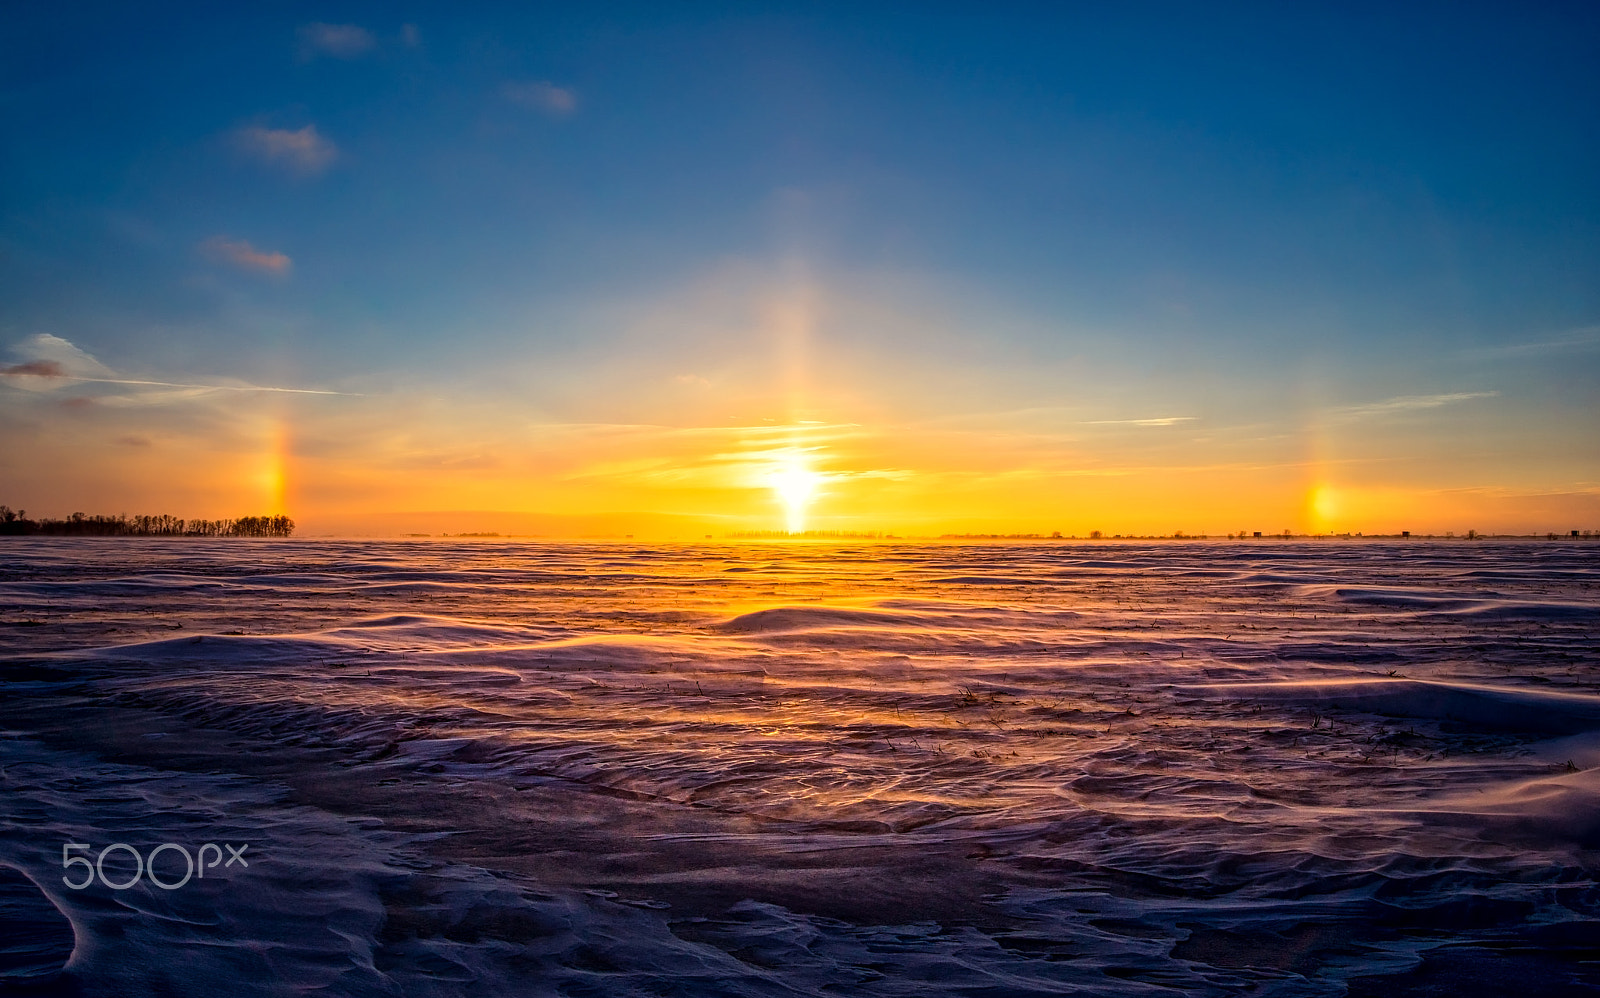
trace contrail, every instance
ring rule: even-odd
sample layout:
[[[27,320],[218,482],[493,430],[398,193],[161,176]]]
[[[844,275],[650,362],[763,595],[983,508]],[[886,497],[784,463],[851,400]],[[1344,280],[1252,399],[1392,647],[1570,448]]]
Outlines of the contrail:
[[[350,397],[366,397],[360,393],[350,393],[336,391],[262,386],[212,385],[181,383],[172,383],[148,380],[91,378],[63,375],[45,374],[40,376],[51,377],[61,380],[85,383],[97,383],[213,390],[248,392],[267,392],[324,395]],[[6,371],[1,373],[12,375],[18,372]]]

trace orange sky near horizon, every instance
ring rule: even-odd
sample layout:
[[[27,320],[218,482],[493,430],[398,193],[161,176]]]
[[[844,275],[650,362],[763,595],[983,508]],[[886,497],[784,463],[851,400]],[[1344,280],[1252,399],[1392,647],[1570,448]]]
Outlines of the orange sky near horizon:
[[[11,425],[27,425],[1,458],[7,503],[39,515],[91,512],[168,512],[186,517],[288,512],[306,535],[460,531],[672,534],[808,530],[934,535],[943,533],[1188,534],[1366,532],[1539,532],[1600,527],[1600,487],[1581,479],[1587,453],[1533,431],[1544,415],[1536,404],[1487,391],[1318,402],[1316,385],[1274,386],[1214,398],[1180,368],[1129,372],[1125,359],[1081,357],[1039,363],[1028,376],[983,364],[947,328],[943,350],[900,354],[823,332],[823,326],[916,324],[918,315],[892,315],[881,302],[829,303],[820,289],[751,297],[735,319],[702,322],[699,337],[685,334],[704,295],[644,313],[607,348],[554,366],[509,355],[493,377],[435,384],[347,383],[325,394],[286,393],[218,380],[209,386],[153,386],[54,342],[69,377],[11,374],[4,412]],[[541,514],[536,532],[522,519],[488,514]]]

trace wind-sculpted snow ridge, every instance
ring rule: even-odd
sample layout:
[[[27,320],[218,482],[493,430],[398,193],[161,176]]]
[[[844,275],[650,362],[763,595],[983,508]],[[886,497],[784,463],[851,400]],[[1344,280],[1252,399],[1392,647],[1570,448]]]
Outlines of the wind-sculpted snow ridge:
[[[1590,993],[1598,984],[1600,852],[1600,563],[1592,546],[1561,542],[926,545],[548,545],[12,539],[0,569],[0,992],[105,994],[998,995]],[[248,843],[251,863],[175,889],[63,885],[62,845],[117,843],[148,853],[159,844]]]

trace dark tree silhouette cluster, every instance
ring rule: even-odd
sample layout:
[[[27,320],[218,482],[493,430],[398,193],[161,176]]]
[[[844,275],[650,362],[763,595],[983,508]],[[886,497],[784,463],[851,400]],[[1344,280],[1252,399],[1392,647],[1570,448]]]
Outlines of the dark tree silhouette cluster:
[[[293,534],[295,522],[287,516],[245,516],[232,519],[185,519],[167,515],[87,515],[78,511],[63,519],[27,519],[25,510],[14,510],[0,505],[0,535],[232,537],[285,538]]]

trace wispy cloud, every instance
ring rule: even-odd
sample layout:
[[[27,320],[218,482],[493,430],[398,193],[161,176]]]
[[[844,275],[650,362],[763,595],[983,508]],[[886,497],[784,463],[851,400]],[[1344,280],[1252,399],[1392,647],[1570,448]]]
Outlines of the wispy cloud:
[[[313,124],[296,130],[267,128],[260,126],[246,127],[235,133],[235,143],[242,152],[266,164],[284,169],[296,174],[309,176],[322,172],[338,158],[338,150],[334,143],[321,135]]]
[[[376,47],[376,40],[370,31],[358,25],[314,22],[299,27],[300,57],[307,60],[322,56],[354,60]]]
[[[109,377],[114,373],[94,357],[63,338],[47,333],[38,333],[14,345],[9,351],[19,362],[0,371],[4,376],[18,378]]]
[[[231,265],[243,270],[277,276],[287,275],[292,266],[292,259],[281,252],[259,250],[248,242],[219,235],[200,243],[200,250],[210,260]]]
[[[569,88],[561,87],[547,81],[509,82],[502,86],[503,96],[510,102],[557,116],[570,115],[577,107],[577,98],[575,92]]]
[[[1144,427],[1162,427],[1171,426],[1186,422],[1194,421],[1199,417],[1187,416],[1162,417],[1107,420],[1093,420],[1085,421],[1087,425],[1128,425]]]
[[[145,386],[210,391],[279,393],[355,397],[363,397],[358,393],[324,390],[242,384],[219,384],[177,383],[153,380],[101,378],[67,377],[63,380],[75,382],[137,386]]]
[[[1499,396],[1499,391],[1461,392],[1414,396],[1400,396],[1379,402],[1337,408],[1333,412],[1349,418],[1388,415],[1435,408],[1463,401]]]
[[[1494,360],[1539,357],[1549,355],[1600,348],[1600,325],[1577,328],[1545,340],[1471,349],[1464,352],[1462,356],[1474,360]]]
[[[0,369],[0,377],[5,383],[34,390],[46,390],[65,383],[154,387],[206,392],[247,392],[360,397],[356,393],[304,388],[256,385],[240,382],[220,384],[211,383],[171,382],[160,380],[119,377],[115,372],[65,339],[49,334],[37,334],[11,348],[13,355],[21,358],[21,362]]]

